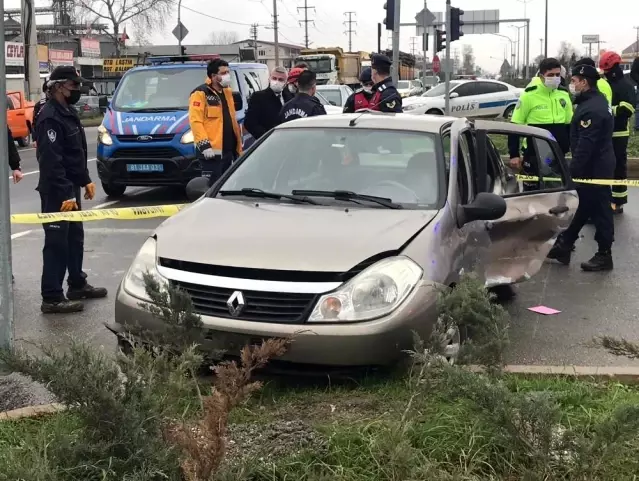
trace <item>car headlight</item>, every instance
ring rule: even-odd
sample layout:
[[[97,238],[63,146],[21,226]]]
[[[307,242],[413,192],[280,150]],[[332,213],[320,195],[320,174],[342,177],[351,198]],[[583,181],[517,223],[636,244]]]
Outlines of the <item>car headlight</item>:
[[[422,277],[423,271],[416,263],[407,257],[397,256],[384,259],[374,264],[366,269],[335,291],[321,296],[309,318],[309,322],[352,322],[370,320],[386,315],[401,305]]]
[[[193,143],[194,141],[194,137],[192,131],[193,130],[188,130],[182,137],[180,141],[182,144],[186,144]]]
[[[129,294],[143,301],[151,301],[147,293],[143,275],[147,272],[160,280],[164,279],[159,273],[157,269],[157,242],[155,238],[149,237],[145,242],[138,252],[134,260],[124,278],[123,285],[124,290]]]
[[[100,125],[98,128],[98,142],[109,146],[113,144],[113,140],[108,131],[104,125]]]

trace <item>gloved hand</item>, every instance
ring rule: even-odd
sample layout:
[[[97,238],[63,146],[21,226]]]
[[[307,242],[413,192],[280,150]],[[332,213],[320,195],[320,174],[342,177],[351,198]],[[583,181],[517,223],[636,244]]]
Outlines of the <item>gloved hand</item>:
[[[71,211],[78,210],[78,206],[76,200],[74,199],[69,199],[71,200],[67,200],[62,203],[60,211],[63,212],[67,212]]]
[[[214,150],[211,148],[206,148],[202,153],[205,159],[209,160],[214,158],[215,154]]]
[[[96,188],[94,183],[90,183],[85,186],[85,191],[84,198],[87,200],[91,200],[94,198],[95,194],[95,190]]]

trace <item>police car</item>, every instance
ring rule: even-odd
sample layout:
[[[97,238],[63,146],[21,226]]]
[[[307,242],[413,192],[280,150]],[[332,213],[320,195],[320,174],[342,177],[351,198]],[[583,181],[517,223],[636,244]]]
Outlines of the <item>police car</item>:
[[[473,118],[481,117],[485,118],[510,117],[523,90],[499,81],[486,79],[478,80],[454,80],[450,82],[450,110],[451,116]],[[445,111],[445,83],[441,83],[418,97],[411,97],[403,100],[403,109],[405,113],[418,115],[423,114],[443,115]]]

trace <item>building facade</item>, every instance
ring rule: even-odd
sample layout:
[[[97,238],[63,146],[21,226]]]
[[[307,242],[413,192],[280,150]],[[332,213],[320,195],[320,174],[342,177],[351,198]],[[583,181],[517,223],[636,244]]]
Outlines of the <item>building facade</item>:
[[[233,43],[243,49],[254,49],[256,52],[256,61],[267,65],[270,71],[276,67],[275,54],[275,43],[261,40],[254,41],[250,38]],[[294,63],[294,59],[299,56],[303,46],[279,42],[279,65],[290,69]]]

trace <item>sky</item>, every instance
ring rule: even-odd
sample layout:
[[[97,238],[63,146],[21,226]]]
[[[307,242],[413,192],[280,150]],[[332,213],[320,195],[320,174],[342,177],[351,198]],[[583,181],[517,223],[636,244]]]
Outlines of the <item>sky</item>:
[[[604,3],[579,0],[549,0],[549,55],[556,55],[562,41],[569,42],[582,53],[587,53],[587,46],[581,45],[581,36],[585,34],[600,34],[603,49],[622,50],[636,40],[637,31],[632,27],[639,27],[639,0],[608,0]],[[182,22],[190,32],[183,43],[188,44],[205,43],[212,31],[235,31],[241,39],[249,37],[249,25],[256,22],[260,25],[258,39],[273,41],[273,30],[264,27],[272,25],[273,0],[182,0]],[[353,11],[354,26],[353,50],[374,51],[377,47],[377,23],[384,19],[384,0],[307,0],[307,5],[315,7],[307,12],[314,22],[309,24],[309,37],[312,46],[335,46],[348,47],[344,12]],[[541,53],[540,40],[544,35],[544,0],[452,0],[452,5],[464,10],[479,9],[499,9],[501,19],[524,18],[524,11],[530,20],[530,61]],[[477,64],[488,71],[497,72],[506,54],[510,55],[510,41],[505,38],[492,35],[468,35],[450,45],[461,50],[463,44],[472,45]],[[305,0],[276,0],[280,25],[280,41],[304,45],[304,27],[299,22],[303,17],[303,11],[296,8],[304,5]],[[423,8],[424,0],[401,0],[401,22],[413,22],[415,15]],[[176,16],[167,22],[165,31],[156,33],[151,39],[154,44],[177,44],[177,40],[170,34],[176,23]],[[401,50],[411,52],[411,40],[416,34],[414,27],[401,27]],[[509,24],[501,24],[499,33],[517,41],[518,30]],[[428,0],[428,9],[436,12],[445,10],[445,0]],[[6,8],[19,6],[19,0],[6,0]],[[523,63],[524,29],[520,31],[521,43],[521,58]],[[382,49],[389,45],[385,30],[382,36]],[[36,5],[48,4],[48,0],[36,0]],[[606,8],[591,8],[602,5]]]

